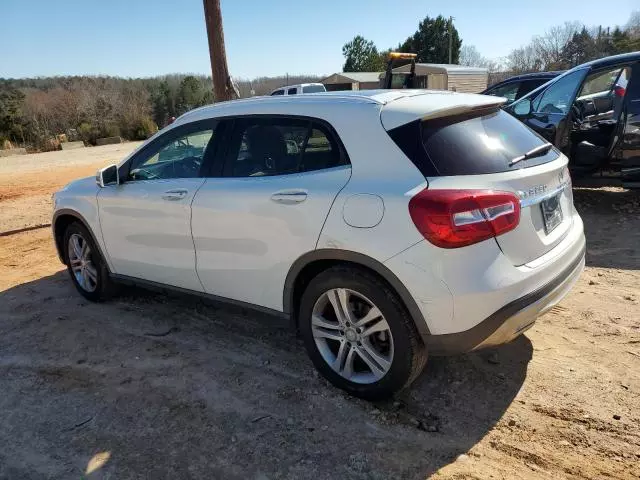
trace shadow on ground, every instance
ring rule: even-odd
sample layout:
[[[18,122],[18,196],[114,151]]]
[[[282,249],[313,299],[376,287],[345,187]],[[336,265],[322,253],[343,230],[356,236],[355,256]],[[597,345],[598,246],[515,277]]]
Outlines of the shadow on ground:
[[[574,188],[574,201],[577,209],[584,221],[587,244],[586,264],[591,267],[612,268],[631,270],[640,270],[640,190],[614,190],[579,188]]]
[[[424,478],[471,449],[499,420],[523,384],[533,347],[525,336],[499,350],[500,364],[487,362],[488,353],[430,360],[425,372],[399,401],[373,404],[348,397],[316,376],[299,340],[291,333],[285,320],[183,297],[173,298],[136,289],[106,304],[88,304],[73,290],[65,271],[0,293],[0,442],[0,478],[79,478],[99,453],[105,462],[88,478]]]

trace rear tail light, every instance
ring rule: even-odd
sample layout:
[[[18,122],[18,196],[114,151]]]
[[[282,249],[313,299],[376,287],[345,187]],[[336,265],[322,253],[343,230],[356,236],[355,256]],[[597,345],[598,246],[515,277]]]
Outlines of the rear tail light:
[[[457,248],[469,245],[503,234],[516,228],[520,219],[520,200],[514,193],[486,190],[433,190],[425,189],[414,196],[409,203],[409,212],[416,227],[425,238],[435,245],[444,248]]]
[[[616,85],[614,88],[614,92],[617,97],[621,97],[621,98],[625,96],[626,90],[625,88],[619,85]]]

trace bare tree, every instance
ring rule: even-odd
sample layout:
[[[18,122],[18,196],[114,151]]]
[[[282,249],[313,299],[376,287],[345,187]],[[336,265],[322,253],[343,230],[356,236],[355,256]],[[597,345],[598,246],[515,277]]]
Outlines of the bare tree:
[[[563,68],[562,63],[563,59],[562,54],[564,49],[568,42],[572,39],[573,35],[581,30],[582,26],[579,22],[565,22],[564,24],[552,27],[542,35],[534,37],[532,44],[537,58],[542,63],[540,67],[546,70],[553,70]]]
[[[535,47],[532,45],[528,45],[513,50],[507,58],[507,62],[508,68],[515,74],[537,71],[541,71],[542,63],[537,56]]]
[[[486,68],[490,72],[498,71],[502,66],[500,61],[484,57],[480,53],[474,45],[463,45],[461,48],[459,62],[460,65]]]
[[[634,10],[631,14],[629,19],[625,26],[625,31],[627,31],[632,38],[636,39],[640,38],[640,10]]]
[[[460,65],[469,66],[480,66],[485,60],[475,46],[471,45],[463,45],[461,48],[459,62]]]

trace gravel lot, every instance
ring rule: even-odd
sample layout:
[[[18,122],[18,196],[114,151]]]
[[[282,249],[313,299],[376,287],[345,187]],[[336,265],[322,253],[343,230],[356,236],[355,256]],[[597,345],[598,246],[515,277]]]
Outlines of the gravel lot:
[[[394,402],[373,404],[350,398],[316,376],[301,344],[283,320],[190,298],[127,289],[122,296],[106,304],[90,304],[75,292],[56,256],[48,227],[12,234],[7,232],[50,222],[50,194],[61,185],[124,156],[136,143],[0,159],[0,446],[0,479],[85,478],[115,479],[152,478],[330,479],[517,478],[638,478],[640,456],[640,193],[613,188],[576,189],[576,203],[585,221],[588,242],[587,269],[571,294],[519,339],[498,349],[459,357],[430,359],[423,376]]]

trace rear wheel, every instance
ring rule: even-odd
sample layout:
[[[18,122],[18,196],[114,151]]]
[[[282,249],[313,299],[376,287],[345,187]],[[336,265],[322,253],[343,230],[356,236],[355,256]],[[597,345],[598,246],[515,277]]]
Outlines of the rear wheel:
[[[67,227],[64,237],[64,253],[68,271],[77,290],[87,299],[93,301],[105,300],[111,297],[115,291],[115,285],[111,279],[105,262],[87,229],[79,223],[73,223]]]
[[[323,272],[311,281],[302,297],[300,312],[300,329],[309,355],[318,371],[334,385],[356,396],[372,400],[388,397],[409,385],[420,373],[426,361],[426,351],[409,316],[393,291],[382,281],[366,271],[347,267],[334,267]]]

